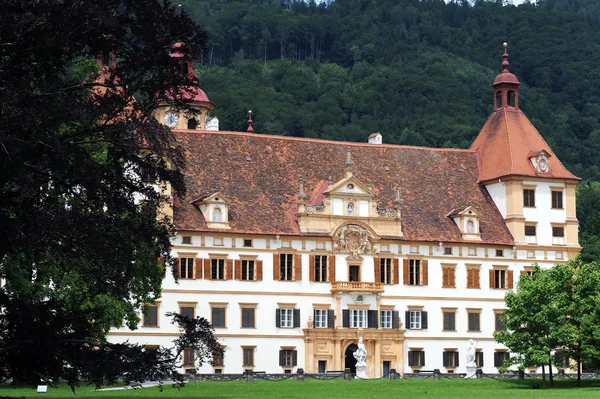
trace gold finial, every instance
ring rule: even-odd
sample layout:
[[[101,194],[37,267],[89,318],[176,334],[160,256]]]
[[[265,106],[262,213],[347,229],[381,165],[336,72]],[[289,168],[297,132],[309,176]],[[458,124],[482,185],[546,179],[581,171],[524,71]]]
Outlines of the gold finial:
[[[508,44],[509,43],[505,42],[503,44],[504,48],[507,48]]]

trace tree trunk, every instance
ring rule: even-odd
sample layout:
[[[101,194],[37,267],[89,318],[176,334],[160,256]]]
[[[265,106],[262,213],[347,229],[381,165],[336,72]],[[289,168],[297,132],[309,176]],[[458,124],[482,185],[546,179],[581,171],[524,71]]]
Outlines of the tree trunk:
[[[550,360],[548,365],[549,369],[549,380],[552,387],[553,385],[553,376],[552,367],[552,363]]]
[[[581,385],[581,357],[580,353],[578,353],[577,358],[577,386],[580,387]]]
[[[542,364],[542,380],[543,378],[542,385],[542,389],[546,389],[546,380],[545,365]]]

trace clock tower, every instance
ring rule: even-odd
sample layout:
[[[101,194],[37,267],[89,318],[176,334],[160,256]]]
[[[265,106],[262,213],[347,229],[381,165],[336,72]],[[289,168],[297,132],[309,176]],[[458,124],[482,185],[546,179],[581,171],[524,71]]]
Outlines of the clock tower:
[[[210,116],[210,112],[215,109],[215,105],[211,102],[205,92],[199,87],[198,80],[198,76],[194,71],[194,61],[187,51],[184,43],[178,42],[172,48],[171,57],[177,67],[195,83],[189,86],[180,87],[179,99],[183,99],[183,105],[179,104],[175,106],[175,93],[166,93],[164,101],[161,102],[154,113],[154,117],[160,122],[172,129],[207,130],[219,130],[219,122],[217,118]]]

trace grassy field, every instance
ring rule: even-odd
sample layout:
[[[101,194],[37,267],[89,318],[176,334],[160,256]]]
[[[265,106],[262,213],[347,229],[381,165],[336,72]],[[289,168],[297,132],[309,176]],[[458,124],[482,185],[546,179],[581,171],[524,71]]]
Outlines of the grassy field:
[[[555,387],[545,390],[532,388],[532,384],[541,384],[539,380],[494,380],[490,379],[476,380],[442,379],[438,381],[431,379],[419,379],[417,380],[354,380],[350,381],[338,380],[325,381],[311,380],[300,382],[295,380],[279,381],[256,381],[250,385],[244,381],[216,382],[204,382],[189,384],[179,390],[166,385],[161,393],[157,387],[123,391],[94,391],[93,386],[83,385],[76,390],[76,397],[72,394],[68,386],[62,386],[58,389],[49,388],[48,394],[37,394],[35,389],[0,386],[0,397],[24,397],[29,398],[52,397],[119,398],[152,397],[162,398],[189,397],[208,399],[244,398],[274,399],[319,398],[361,399],[382,398],[473,398],[479,399],[516,397],[537,398],[600,398],[600,380],[584,380],[582,388],[576,388],[574,380],[555,381]]]

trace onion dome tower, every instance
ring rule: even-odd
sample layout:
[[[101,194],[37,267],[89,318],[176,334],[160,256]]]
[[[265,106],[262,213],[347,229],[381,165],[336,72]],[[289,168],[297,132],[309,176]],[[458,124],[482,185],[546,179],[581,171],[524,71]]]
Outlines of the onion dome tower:
[[[206,94],[200,87],[198,81],[198,76],[194,70],[194,61],[187,51],[184,43],[178,42],[173,46],[170,56],[174,62],[175,66],[193,82],[193,85],[179,87],[177,93],[173,90],[164,95],[165,100],[160,103],[154,114],[156,119],[160,122],[173,129],[206,130],[219,130],[218,118],[210,116],[210,112],[215,109],[215,105],[211,102]],[[176,107],[174,105],[176,95],[179,102],[183,101],[184,105]]]

